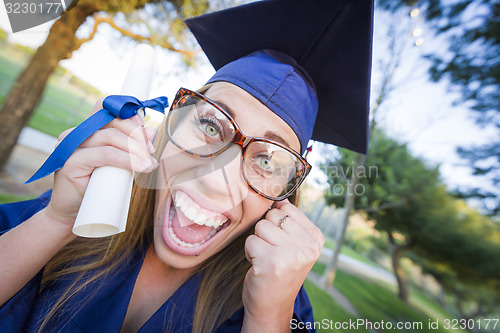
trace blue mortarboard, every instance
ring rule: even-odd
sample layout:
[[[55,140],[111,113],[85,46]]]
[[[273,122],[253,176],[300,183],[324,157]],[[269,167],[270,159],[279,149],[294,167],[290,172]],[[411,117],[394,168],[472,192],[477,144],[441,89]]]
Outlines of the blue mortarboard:
[[[330,143],[363,153],[367,152],[368,130],[369,88],[371,65],[373,6],[372,0],[270,0],[257,2],[185,20],[217,72],[208,82],[228,81],[245,89],[288,123],[298,136],[303,152],[309,139]]]

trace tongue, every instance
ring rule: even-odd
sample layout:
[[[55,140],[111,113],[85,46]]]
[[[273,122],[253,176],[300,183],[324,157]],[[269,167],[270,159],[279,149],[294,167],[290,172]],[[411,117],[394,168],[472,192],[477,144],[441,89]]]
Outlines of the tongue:
[[[172,220],[172,227],[174,232],[180,240],[191,244],[199,242],[205,239],[209,235],[213,228],[203,225],[199,225],[190,220],[184,215],[180,209],[176,209],[175,214]]]

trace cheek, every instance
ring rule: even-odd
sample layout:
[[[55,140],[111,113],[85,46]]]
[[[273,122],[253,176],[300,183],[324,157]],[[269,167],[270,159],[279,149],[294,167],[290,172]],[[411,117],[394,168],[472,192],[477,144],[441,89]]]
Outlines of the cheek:
[[[161,181],[165,184],[171,183],[174,177],[179,174],[196,168],[200,164],[200,160],[178,148],[172,143],[168,142],[165,147],[163,151],[159,161],[160,165],[158,171],[159,182]]]
[[[242,232],[246,231],[264,217],[269,207],[272,205],[273,201],[269,200],[250,190],[252,192],[244,199],[242,203],[242,210],[243,214],[241,220]]]

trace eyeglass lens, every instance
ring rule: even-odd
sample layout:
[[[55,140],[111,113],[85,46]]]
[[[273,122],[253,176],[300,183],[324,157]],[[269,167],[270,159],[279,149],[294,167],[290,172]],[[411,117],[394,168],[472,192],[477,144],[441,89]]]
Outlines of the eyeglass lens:
[[[198,97],[190,95],[184,95],[174,106],[169,115],[167,126],[168,134],[174,142],[188,152],[205,157],[211,156],[226,148],[233,140],[236,130],[228,117],[214,106]],[[295,188],[296,184],[300,181],[304,167],[299,159],[290,152],[277,145],[262,141],[252,141],[246,148],[243,160],[243,174],[248,183],[256,190],[272,198],[278,198],[287,194]]]

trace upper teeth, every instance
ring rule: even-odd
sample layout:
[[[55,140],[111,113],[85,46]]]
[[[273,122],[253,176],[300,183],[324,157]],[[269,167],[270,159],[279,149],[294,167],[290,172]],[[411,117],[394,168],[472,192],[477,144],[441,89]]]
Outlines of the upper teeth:
[[[175,206],[181,210],[186,217],[194,222],[199,225],[204,225],[216,228],[220,227],[223,223],[227,221],[226,217],[220,214],[208,218],[206,217],[210,215],[214,215],[214,212],[209,211],[201,207],[191,200],[185,193],[177,191],[174,197],[174,202]]]

